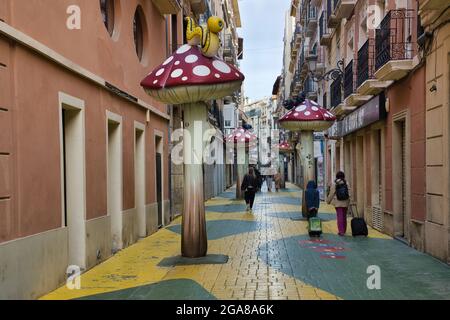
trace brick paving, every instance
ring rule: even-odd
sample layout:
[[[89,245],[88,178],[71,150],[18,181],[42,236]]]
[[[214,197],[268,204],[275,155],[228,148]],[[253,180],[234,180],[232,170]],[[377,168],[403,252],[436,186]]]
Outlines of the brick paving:
[[[245,212],[244,202],[233,199],[233,188],[222,195],[207,202],[207,222],[209,254],[229,255],[229,260],[227,264],[158,266],[163,259],[180,255],[180,219],[155,234],[120,252],[107,261],[82,275],[80,290],[69,290],[63,287],[47,295],[43,299],[213,299],[249,300],[286,299],[290,300],[381,299],[450,299],[450,267],[393,239],[370,228],[369,238],[351,238],[349,229],[346,237],[336,237],[337,231],[334,210],[331,206],[322,204],[319,215],[323,221],[324,234],[320,241],[311,241],[307,235],[307,221],[294,221],[290,218],[300,217],[300,190],[291,184],[287,189],[279,193],[258,193],[253,213]],[[381,290],[369,290],[366,284],[368,276],[367,267],[372,265],[379,266],[381,271]]]

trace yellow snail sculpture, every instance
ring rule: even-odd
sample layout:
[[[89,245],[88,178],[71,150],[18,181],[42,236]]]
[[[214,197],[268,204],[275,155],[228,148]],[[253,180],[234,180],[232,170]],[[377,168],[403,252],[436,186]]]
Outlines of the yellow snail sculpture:
[[[224,21],[218,17],[214,16],[209,18],[207,22],[207,26],[197,26],[195,22],[192,18],[188,17],[186,18],[187,24],[186,36],[189,45],[193,46],[200,45],[203,55],[210,58],[216,56],[218,53],[221,43],[218,33],[222,31],[225,25]]]

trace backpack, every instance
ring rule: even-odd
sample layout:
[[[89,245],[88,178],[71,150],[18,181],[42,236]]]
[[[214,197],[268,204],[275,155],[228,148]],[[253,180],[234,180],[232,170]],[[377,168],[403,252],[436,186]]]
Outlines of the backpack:
[[[347,183],[343,183],[345,184],[336,184],[336,198],[340,201],[344,201],[349,199],[349,192],[348,188]]]

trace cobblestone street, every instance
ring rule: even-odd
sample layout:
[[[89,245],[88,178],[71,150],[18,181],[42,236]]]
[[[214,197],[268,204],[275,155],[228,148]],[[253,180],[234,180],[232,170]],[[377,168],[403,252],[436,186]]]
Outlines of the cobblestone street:
[[[348,229],[346,237],[338,237],[334,209],[330,206],[322,204],[319,215],[323,221],[324,235],[318,240],[312,240],[307,236],[307,221],[300,221],[300,190],[290,184],[287,189],[279,193],[258,193],[253,214],[245,212],[245,202],[234,200],[235,190],[231,189],[220,196],[207,202],[208,258],[202,264],[190,265],[177,264],[169,265],[163,262],[180,254],[180,218],[155,234],[120,252],[102,264],[83,274],[80,290],[69,290],[63,287],[47,295],[43,299],[210,299],[304,299],[308,300],[323,299],[448,299],[450,295],[450,268],[437,260],[371,229],[368,238],[352,238]],[[372,265],[379,266],[381,271],[381,290],[369,290],[366,283],[369,276],[366,269]],[[224,264],[208,264],[208,259],[214,260],[215,255],[229,255],[229,261]]]

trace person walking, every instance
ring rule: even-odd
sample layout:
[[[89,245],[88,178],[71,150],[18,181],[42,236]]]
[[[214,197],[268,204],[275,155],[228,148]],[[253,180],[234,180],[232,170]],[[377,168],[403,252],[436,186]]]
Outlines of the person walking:
[[[272,184],[273,182],[272,177],[271,175],[267,175],[266,178],[266,183],[268,190],[268,192],[272,192]]]
[[[254,168],[254,172],[256,176],[258,188],[257,187],[257,192],[260,192],[262,187],[262,177],[260,171],[256,168]]]
[[[335,207],[337,215],[337,220],[338,232],[339,236],[343,236],[346,234],[347,226],[347,211],[350,204],[350,188],[346,181],[344,172],[340,171],[336,175],[336,179],[333,185],[330,186],[330,191],[327,198],[327,203],[331,204]]]
[[[280,172],[276,171],[278,172],[276,173],[274,178],[275,182],[276,193],[277,191],[278,193],[280,188],[281,190],[282,178]]]
[[[245,199],[247,207],[247,211],[251,211],[253,207],[254,202],[256,193],[258,188],[258,183],[254,173],[254,169],[250,167],[248,174],[245,175],[241,186],[241,190],[246,192],[245,193]]]
[[[308,214],[308,219],[312,217],[316,217],[320,206],[320,194],[318,190],[317,191],[317,186],[316,182],[312,180],[308,182],[306,190],[305,195],[306,206]]]

